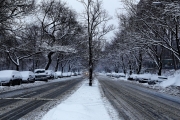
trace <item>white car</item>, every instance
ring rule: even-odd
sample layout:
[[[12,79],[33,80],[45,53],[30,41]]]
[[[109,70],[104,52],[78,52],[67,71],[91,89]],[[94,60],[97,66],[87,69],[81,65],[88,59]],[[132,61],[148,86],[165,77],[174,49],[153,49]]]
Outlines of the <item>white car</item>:
[[[44,81],[48,82],[48,79],[45,69],[36,69],[34,70],[35,76],[35,80],[38,81]]]
[[[152,74],[147,74],[149,73],[145,74],[139,74],[137,80],[138,78],[139,83],[148,83],[149,79],[150,81],[151,79]]]
[[[71,72],[63,72],[62,75],[62,77],[71,77]]]
[[[48,79],[54,79],[55,78],[54,73],[54,71],[52,70],[46,70],[46,72]]]
[[[57,71],[56,73],[55,71],[55,77],[58,78],[62,78],[62,72],[61,71]]]
[[[22,82],[29,83],[29,82],[34,83],[35,81],[35,74],[31,71],[22,71],[20,72],[22,76]]]
[[[19,71],[13,70],[4,70],[0,71],[0,84],[2,85],[6,85],[10,86],[15,85],[20,85],[22,82],[22,76]]]

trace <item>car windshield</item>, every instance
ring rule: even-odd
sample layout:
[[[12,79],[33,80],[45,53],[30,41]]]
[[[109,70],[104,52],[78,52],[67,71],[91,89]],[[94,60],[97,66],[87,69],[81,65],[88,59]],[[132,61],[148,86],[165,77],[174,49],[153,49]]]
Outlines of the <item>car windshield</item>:
[[[43,71],[37,71],[34,73],[44,73],[46,71],[41,70]]]

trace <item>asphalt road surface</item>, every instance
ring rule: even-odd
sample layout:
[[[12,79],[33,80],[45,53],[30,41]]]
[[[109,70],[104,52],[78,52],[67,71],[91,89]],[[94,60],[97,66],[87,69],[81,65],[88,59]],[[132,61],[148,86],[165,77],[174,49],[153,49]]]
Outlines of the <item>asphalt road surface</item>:
[[[60,97],[68,91],[71,90],[82,81],[82,78],[75,78],[70,80],[52,83],[47,84],[26,89],[17,90],[9,92],[1,93],[0,96],[0,120],[16,120],[27,114],[32,111],[50,101],[55,101],[60,99]]]
[[[173,96],[161,93],[159,93],[153,90],[130,82],[122,81],[116,81],[110,80],[113,78],[100,76],[99,75],[98,79],[101,85],[102,90],[104,94],[109,100],[116,109],[118,111],[120,119],[125,120],[180,120],[180,98],[178,97]]]

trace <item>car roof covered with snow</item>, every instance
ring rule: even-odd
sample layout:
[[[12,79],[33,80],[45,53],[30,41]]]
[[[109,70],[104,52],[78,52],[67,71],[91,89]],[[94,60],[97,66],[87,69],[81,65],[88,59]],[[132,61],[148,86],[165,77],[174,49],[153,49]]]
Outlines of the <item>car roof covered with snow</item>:
[[[0,77],[5,77],[9,76],[13,74],[13,72],[17,72],[14,70],[3,70],[1,71],[0,72]]]
[[[31,71],[22,71],[20,72],[22,76],[23,77],[29,76],[29,74],[35,74]]]

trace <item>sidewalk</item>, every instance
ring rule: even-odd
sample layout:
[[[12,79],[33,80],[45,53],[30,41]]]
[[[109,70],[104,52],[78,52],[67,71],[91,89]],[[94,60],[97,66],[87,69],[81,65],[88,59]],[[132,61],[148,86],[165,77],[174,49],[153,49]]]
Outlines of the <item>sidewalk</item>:
[[[93,85],[92,87],[88,86],[88,81],[84,81],[84,82],[80,88],[66,100],[54,108],[49,111],[42,119],[43,120],[83,120],[112,120],[112,119],[108,113],[100,93],[100,91],[98,87],[99,84],[97,80],[96,80]]]

